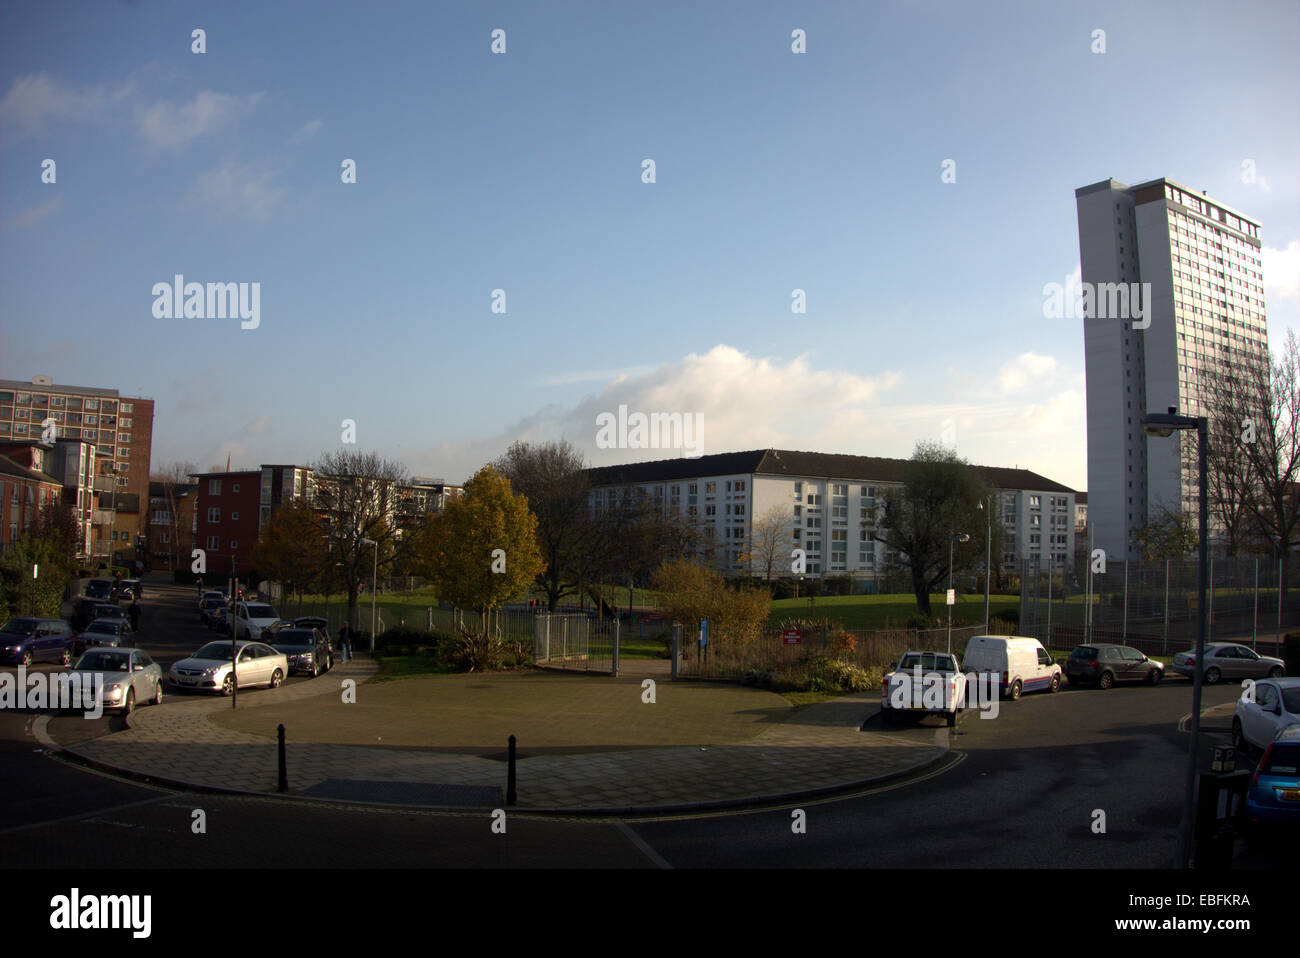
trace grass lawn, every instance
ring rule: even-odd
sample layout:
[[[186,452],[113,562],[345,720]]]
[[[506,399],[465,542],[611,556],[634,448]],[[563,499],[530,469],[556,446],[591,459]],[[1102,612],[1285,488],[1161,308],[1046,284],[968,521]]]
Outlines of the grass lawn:
[[[913,595],[888,594],[883,595],[825,596],[815,597],[811,609],[807,598],[774,600],[768,624],[774,627],[784,618],[826,617],[839,620],[848,629],[869,630],[903,626],[910,619],[918,615]],[[954,626],[963,620],[967,625],[983,624],[983,595],[958,595],[954,611]],[[992,595],[990,599],[990,616],[996,615],[999,611],[1019,608],[1019,596]],[[946,617],[945,595],[931,595],[931,611],[938,619]]]

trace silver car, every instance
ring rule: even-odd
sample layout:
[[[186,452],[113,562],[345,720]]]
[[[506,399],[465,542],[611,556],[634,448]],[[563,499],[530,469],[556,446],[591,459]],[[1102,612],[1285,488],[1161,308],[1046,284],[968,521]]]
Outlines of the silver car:
[[[163,698],[162,686],[163,680],[161,667],[144,652],[138,649],[101,648],[89,650],[82,655],[71,671],[88,675],[97,673],[102,674],[104,710],[119,710],[125,715],[131,713],[137,703],[147,701],[160,705]]]
[[[1282,729],[1300,725],[1300,678],[1293,677],[1258,681],[1249,695],[1244,689],[1235,706],[1232,727],[1233,744],[1239,749],[1248,744],[1260,750],[1266,749]]]
[[[1214,643],[1206,646],[1204,658],[1201,664],[1206,684],[1216,684],[1222,679],[1232,680],[1282,677],[1285,671],[1285,663],[1279,658],[1261,656],[1246,646],[1233,643]],[[1196,666],[1195,650],[1176,654],[1173,660],[1173,670],[1189,677],[1195,676]]]
[[[289,672],[288,657],[263,643],[245,640],[237,641],[237,667],[232,675],[232,643],[228,640],[217,640],[206,644],[190,657],[173,663],[167,677],[175,687],[205,691],[218,691],[225,695],[232,695],[238,683],[239,689],[263,685],[273,689],[279,687]]]

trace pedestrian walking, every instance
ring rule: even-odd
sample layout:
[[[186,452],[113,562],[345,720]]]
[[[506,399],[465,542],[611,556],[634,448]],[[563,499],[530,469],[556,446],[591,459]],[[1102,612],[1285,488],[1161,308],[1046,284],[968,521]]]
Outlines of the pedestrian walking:
[[[134,598],[128,609],[128,613],[130,620],[132,631],[139,632],[139,623],[141,615],[141,609],[137,602]]]
[[[342,662],[348,662],[352,660],[352,642],[351,631],[346,623],[339,629],[339,638],[341,657]]]

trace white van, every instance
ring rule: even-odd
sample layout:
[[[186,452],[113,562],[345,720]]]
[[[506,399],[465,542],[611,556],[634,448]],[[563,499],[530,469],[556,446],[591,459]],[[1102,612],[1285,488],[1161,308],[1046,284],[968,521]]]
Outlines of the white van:
[[[968,643],[962,665],[965,672],[1001,673],[1000,689],[1002,696],[1017,700],[1022,693],[1043,690],[1058,691],[1061,684],[1062,669],[1051,658],[1039,640],[1029,637],[983,635],[972,637]]]

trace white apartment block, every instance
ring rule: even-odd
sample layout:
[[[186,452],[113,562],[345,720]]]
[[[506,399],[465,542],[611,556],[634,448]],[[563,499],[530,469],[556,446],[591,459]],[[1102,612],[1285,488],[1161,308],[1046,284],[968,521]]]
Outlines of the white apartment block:
[[[1207,378],[1224,365],[1268,363],[1259,223],[1201,193],[1164,178],[1129,187],[1110,179],[1076,190],[1082,283],[1150,283],[1145,329],[1119,318],[1085,318],[1089,517],[1095,546],[1118,558],[1134,558],[1133,532],[1163,509],[1196,513],[1195,433],[1149,440],[1140,423],[1146,412],[1163,413],[1172,407],[1185,416],[1205,415]]]
[[[908,460],[766,449],[590,469],[592,510],[604,510],[624,495],[642,496],[664,514],[699,522],[720,568],[728,574],[764,575],[763,560],[753,556],[746,562],[753,525],[776,507],[788,518],[789,546],[805,549],[807,576],[848,575],[874,591],[881,586],[889,553],[875,538],[887,488],[901,488]],[[995,519],[1001,519],[1006,534],[1002,556],[993,558],[1006,570],[1018,570],[1025,561],[1064,570],[1072,560],[1074,548],[1074,491],[1028,470],[975,466],[982,479],[996,490]],[[774,578],[791,574],[788,555],[786,561],[773,569]]]

